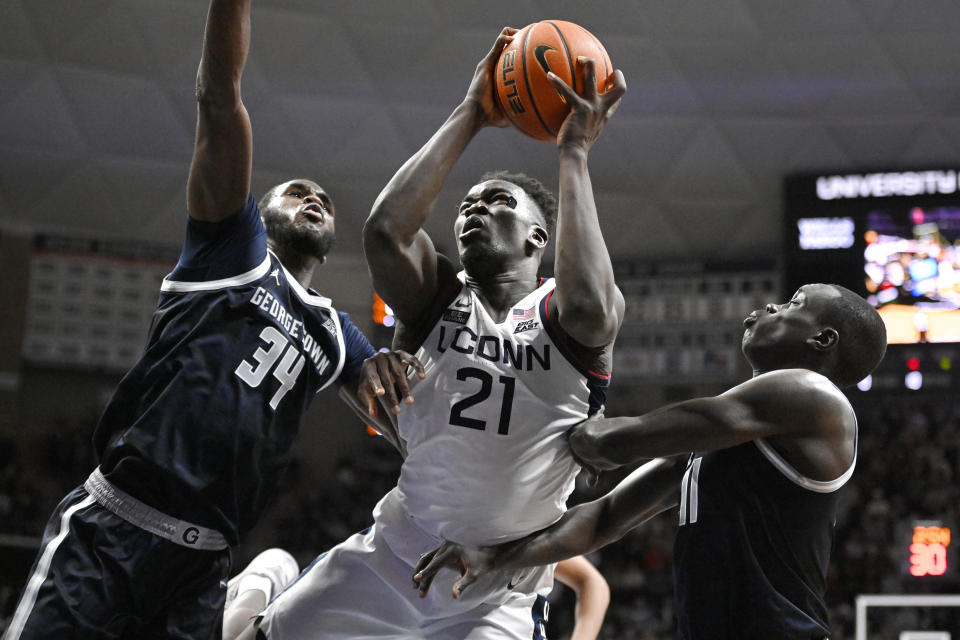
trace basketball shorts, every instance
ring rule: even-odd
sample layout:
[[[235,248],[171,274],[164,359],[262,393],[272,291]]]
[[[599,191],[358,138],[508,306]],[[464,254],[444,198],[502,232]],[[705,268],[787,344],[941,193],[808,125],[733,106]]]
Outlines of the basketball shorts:
[[[414,568],[420,556],[443,542],[419,528],[398,502],[395,489],[383,498],[374,510],[374,525],[366,531],[356,534],[316,559],[295,582],[272,601],[263,613],[258,637],[268,640],[295,640],[306,638],[353,640],[360,638],[455,640],[536,640],[544,638],[547,609],[546,595],[552,587],[553,566],[539,567],[519,572],[495,572],[481,578],[458,599],[452,598],[452,585],[459,576],[455,571],[443,569],[437,574],[426,597],[421,598],[412,580]]]
[[[204,551],[184,547],[139,528],[103,507],[81,486],[66,496],[52,515],[43,534],[41,547],[16,610],[2,640],[25,640],[57,638],[88,639],[134,638],[148,640],[154,638],[220,640],[226,583],[230,570],[230,550]]]

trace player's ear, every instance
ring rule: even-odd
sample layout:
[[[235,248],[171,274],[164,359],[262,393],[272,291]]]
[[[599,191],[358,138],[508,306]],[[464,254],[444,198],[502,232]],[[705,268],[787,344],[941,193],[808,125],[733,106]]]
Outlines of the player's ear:
[[[527,239],[536,249],[541,249],[545,248],[549,240],[549,235],[543,227],[535,224],[531,226]]]
[[[839,341],[839,333],[831,327],[828,327],[823,329],[815,335],[807,339],[807,344],[818,351],[826,351],[835,347]]]

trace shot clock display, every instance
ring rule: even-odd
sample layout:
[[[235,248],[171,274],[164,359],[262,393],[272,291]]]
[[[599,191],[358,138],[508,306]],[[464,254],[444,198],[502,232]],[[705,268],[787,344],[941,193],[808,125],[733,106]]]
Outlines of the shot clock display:
[[[909,573],[912,577],[920,578],[938,576],[943,576],[951,569],[948,558],[948,551],[951,540],[951,529],[939,523],[921,522],[914,524],[911,542],[908,547]]]

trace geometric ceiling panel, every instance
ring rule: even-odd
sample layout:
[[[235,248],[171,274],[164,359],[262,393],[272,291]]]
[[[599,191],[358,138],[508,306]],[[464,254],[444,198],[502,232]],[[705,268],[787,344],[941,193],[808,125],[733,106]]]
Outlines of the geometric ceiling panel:
[[[4,2],[0,7],[0,55],[22,57],[33,57],[39,55],[42,50],[39,38],[32,25],[23,3],[19,2]]]
[[[686,142],[684,149],[685,153],[673,163],[671,172],[664,186],[664,191],[674,197],[683,197],[687,195],[700,195],[722,197],[736,196],[741,197],[753,195],[756,188],[753,179],[740,162],[732,145],[716,126],[711,124],[702,128],[696,135]]]
[[[18,64],[4,61],[0,66],[0,80],[4,89],[3,96],[0,100],[0,122],[7,123],[0,131],[0,141],[6,144],[15,144],[22,147],[61,151],[82,151],[86,144],[77,130],[77,121],[57,80],[51,71],[30,63]]]
[[[360,228],[374,199],[397,168],[431,136],[467,92],[475,67],[503,26],[554,18],[580,22],[600,39],[629,86],[622,103],[588,159],[603,230],[614,257],[749,259],[751,253],[770,255],[780,246],[783,176],[801,171],[960,166],[960,1],[840,0],[819,3],[728,0],[706,3],[557,0],[492,0],[483,4],[429,0],[323,3],[312,0],[260,0],[253,6],[251,48],[243,79],[243,97],[254,127],[254,193],[294,176],[315,176],[333,194],[340,212],[338,251],[359,257]],[[179,242],[183,235],[184,191],[196,124],[195,82],[208,0],[3,0],[0,13],[0,232],[62,231],[91,234],[128,234],[131,239]],[[449,247],[454,210],[465,191],[483,171],[499,168],[527,171],[555,189],[557,182],[557,147],[508,129],[480,131],[453,170],[426,227]]]

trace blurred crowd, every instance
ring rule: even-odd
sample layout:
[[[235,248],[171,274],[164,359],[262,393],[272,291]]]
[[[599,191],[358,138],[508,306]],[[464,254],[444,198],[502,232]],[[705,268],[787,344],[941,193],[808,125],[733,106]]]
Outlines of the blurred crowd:
[[[855,596],[864,593],[960,593],[960,570],[954,566],[942,577],[915,578],[909,574],[909,542],[915,522],[938,521],[956,531],[960,521],[960,399],[947,397],[860,395],[856,403],[860,429],[858,465],[843,495],[829,577],[828,599],[835,639],[853,639]],[[382,495],[395,485],[401,458],[384,439],[370,435],[360,451],[338,461],[324,487],[305,480],[304,462],[294,463],[287,476],[282,494],[252,537],[234,556],[237,569],[266,545],[286,547],[304,567],[319,553],[372,523],[371,510]],[[94,465],[88,444],[90,424],[70,425],[41,441],[42,456],[24,457],[10,442],[0,442],[0,533],[4,542],[0,552],[5,570],[0,573],[0,629],[11,614],[44,525],[57,500],[84,479]],[[609,582],[613,596],[601,638],[656,640],[676,637],[672,600],[671,552],[677,517],[666,512],[628,535],[625,539],[589,556]],[[900,608],[871,612],[871,638],[898,638],[893,629],[941,629],[960,637],[960,610],[952,608]],[[572,626],[573,593],[559,584],[551,595],[550,638],[564,638]],[[579,484],[571,502],[587,501],[615,484],[626,472],[608,474],[595,489]],[[948,561],[960,561],[954,552]]]

